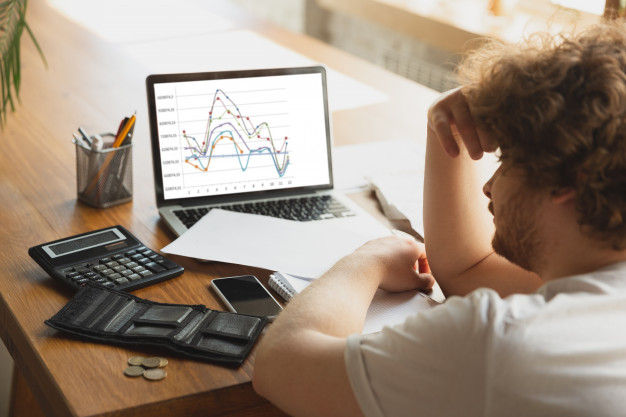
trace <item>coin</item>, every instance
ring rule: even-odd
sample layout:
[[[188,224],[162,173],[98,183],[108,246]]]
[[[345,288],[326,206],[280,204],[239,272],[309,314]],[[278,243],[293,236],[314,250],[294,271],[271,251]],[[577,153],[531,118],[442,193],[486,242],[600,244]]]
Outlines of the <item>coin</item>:
[[[146,368],[155,368],[159,367],[161,363],[161,359],[157,357],[150,357],[152,358],[147,358],[143,360],[142,365]]]
[[[163,368],[168,365],[168,359],[160,357],[159,358],[160,362],[158,367],[161,368]]]
[[[141,366],[145,358],[141,356],[133,356],[128,359],[128,364],[132,366]]]
[[[166,377],[167,373],[164,369],[160,368],[152,368],[150,369],[146,369],[143,373],[144,378],[146,379],[155,381],[160,380]]]
[[[139,366],[129,366],[124,370],[124,374],[129,377],[137,377],[143,375],[145,371],[143,367]]]

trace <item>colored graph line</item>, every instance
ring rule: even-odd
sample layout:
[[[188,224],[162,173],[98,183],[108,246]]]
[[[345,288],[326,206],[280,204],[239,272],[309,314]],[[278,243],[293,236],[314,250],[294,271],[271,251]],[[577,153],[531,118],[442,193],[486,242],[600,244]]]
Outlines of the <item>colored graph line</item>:
[[[187,145],[184,149],[190,152],[190,156],[185,156],[185,162],[197,169],[204,172],[208,171],[213,158],[227,158],[236,157],[241,171],[246,171],[253,156],[267,155],[271,157],[275,168],[280,178],[284,175],[289,164],[290,158],[287,150],[288,144],[288,137],[278,140],[273,139],[270,127],[265,121],[255,126],[249,117],[242,115],[238,107],[223,90],[217,88],[208,115],[206,130],[201,141],[194,137],[187,134],[184,129],[182,132]],[[215,153],[218,142],[232,142],[232,153],[222,154]],[[255,141],[264,143],[258,147],[251,145]],[[283,142],[280,146],[276,147],[276,142]]]

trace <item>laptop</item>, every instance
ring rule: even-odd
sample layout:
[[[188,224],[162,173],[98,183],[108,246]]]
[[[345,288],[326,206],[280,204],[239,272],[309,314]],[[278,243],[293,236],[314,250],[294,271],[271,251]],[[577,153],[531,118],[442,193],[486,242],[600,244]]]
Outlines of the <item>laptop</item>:
[[[267,215],[301,221],[322,221],[355,216],[371,216],[346,197],[333,189],[331,122],[328,103],[326,69],[322,66],[173,74],[157,74],[148,76],[146,81],[156,201],[160,217],[178,237],[211,209],[215,208]]]

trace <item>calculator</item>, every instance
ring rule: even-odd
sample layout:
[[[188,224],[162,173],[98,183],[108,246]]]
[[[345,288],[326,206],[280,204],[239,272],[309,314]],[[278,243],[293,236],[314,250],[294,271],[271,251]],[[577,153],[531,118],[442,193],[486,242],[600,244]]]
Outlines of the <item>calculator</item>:
[[[124,291],[130,291],[163,281],[180,275],[184,272],[184,268],[147,247],[122,226],[114,226],[81,234],[35,246],[28,250],[29,255],[52,277],[75,289],[79,288],[89,280],[103,286]]]

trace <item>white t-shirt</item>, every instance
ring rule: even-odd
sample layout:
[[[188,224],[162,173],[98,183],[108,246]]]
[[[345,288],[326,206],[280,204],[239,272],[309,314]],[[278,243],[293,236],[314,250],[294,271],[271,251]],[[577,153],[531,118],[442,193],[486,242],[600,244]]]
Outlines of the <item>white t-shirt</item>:
[[[503,299],[490,289],[479,289],[465,297],[450,297],[443,305],[416,314],[401,325],[384,328],[382,332],[370,335],[353,335],[349,337],[345,354],[347,370],[353,390],[364,413],[368,417],[397,416],[626,416],[626,261],[589,273],[548,282],[532,295],[514,295]]]

